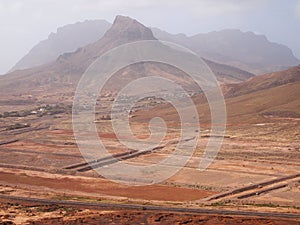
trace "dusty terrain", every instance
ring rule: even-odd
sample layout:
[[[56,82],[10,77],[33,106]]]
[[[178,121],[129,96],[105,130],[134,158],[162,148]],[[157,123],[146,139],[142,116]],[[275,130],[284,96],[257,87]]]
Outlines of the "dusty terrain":
[[[247,121],[240,124],[229,124],[222,148],[213,164],[204,172],[198,171],[199,160],[210,135],[206,130],[209,125],[204,125],[195,154],[184,168],[174,176],[160,184],[142,187],[127,186],[108,181],[90,169],[81,171],[85,162],[75,143],[72,129],[70,108],[67,104],[62,106],[44,107],[41,114],[10,116],[0,118],[2,126],[0,152],[0,182],[1,193],[7,197],[19,196],[27,198],[50,199],[68,201],[123,203],[129,204],[134,203],[152,205],[182,206],[186,207],[248,210],[262,212],[293,214],[299,214],[300,200],[299,177],[300,163],[299,140],[293,136],[300,124],[299,120],[295,119],[271,118],[266,117],[264,123],[256,123],[249,125]],[[76,224],[85,223],[90,224],[110,222],[128,224],[132,221],[142,224],[216,224],[264,224],[268,223],[279,224],[298,224],[296,219],[276,219],[261,217],[255,218],[244,216],[213,216],[194,214],[163,213],[128,210],[97,211],[91,211],[72,209],[50,208],[51,213],[36,212],[40,209],[12,205],[13,210],[7,210],[5,203],[2,207],[2,221],[12,221],[17,224],[22,224],[21,219],[28,219],[29,224]],[[125,160],[132,164],[149,164],[157,162],[171,153],[176,144],[173,140],[178,137],[178,127],[175,116],[166,117],[167,124],[174,129],[169,129],[161,148],[150,153]],[[110,120],[102,119],[106,112],[102,112],[97,119],[97,126],[101,127],[100,137],[112,154],[126,153],[130,150],[120,144],[112,130]],[[147,118],[154,115],[150,108],[142,109],[132,118],[132,130],[141,137],[145,137],[149,134],[147,128]],[[13,124],[30,124],[30,127],[12,127]],[[27,106],[30,110],[35,111],[35,107]],[[279,138],[277,132],[284,132]],[[2,199],[4,203],[10,201]],[[16,212],[18,216],[10,212]],[[5,110],[11,108],[7,106]]]

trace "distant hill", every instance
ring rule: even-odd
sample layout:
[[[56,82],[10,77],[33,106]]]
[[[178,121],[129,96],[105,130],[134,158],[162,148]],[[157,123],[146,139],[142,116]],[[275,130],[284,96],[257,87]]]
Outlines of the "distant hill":
[[[187,47],[208,60],[215,62],[232,66],[258,75],[281,70],[297,65],[300,61],[296,58],[288,47],[268,41],[266,37],[262,35],[257,35],[251,32],[243,32],[239,30],[230,29],[201,34],[199,34],[189,37],[184,34],[180,34],[174,35],[156,28],[152,28],[153,35],[158,39],[173,42]],[[65,53],[73,52],[80,48],[95,42],[102,38],[106,31],[111,27],[110,23],[103,20],[88,20],[86,21],[77,23],[58,28],[57,32],[49,35],[48,39],[42,41],[38,44],[13,67],[11,71],[29,68],[49,63],[55,60],[61,55]]]
[[[11,70],[12,71],[30,68],[42,65],[56,60],[58,56],[64,53],[77,51],[76,50],[80,47],[84,46],[97,41],[103,36],[106,31],[110,28],[111,24],[104,20],[86,20],[86,21],[68,25],[58,28],[56,33],[51,33],[47,39],[42,41],[32,48],[29,53],[22,58]]]
[[[91,63],[97,58],[109,50],[126,43],[143,40],[156,40],[151,30],[135,20],[128,17],[121,16],[117,16],[111,28],[105,33],[101,39],[76,50],[75,52],[62,54],[53,62],[40,66],[29,69],[15,71],[0,78],[0,86],[2,91],[7,92],[13,91],[15,93],[40,93],[44,95],[51,92],[60,93],[71,92],[75,90],[77,83],[82,75]],[[130,67],[117,73],[114,81],[109,87],[111,92],[117,88],[122,86],[131,78],[145,76],[148,74],[156,75],[163,74],[168,77],[181,82],[188,86],[190,83],[184,73],[169,67],[162,65],[156,65],[143,63],[135,68]],[[231,83],[241,82],[248,79],[254,75],[245,71],[229,66],[207,61],[208,64],[216,75],[220,82]]]
[[[263,35],[257,35],[252,32],[243,32],[239,30],[229,29],[194,35],[189,37],[183,34],[174,35],[156,28],[152,28],[154,35],[158,39],[177,43],[187,47],[194,51],[201,56],[213,61],[230,65],[249,71],[256,74],[261,74],[286,69],[292,66],[297,66],[300,62],[293,54],[289,48],[283,45],[271,42]]]

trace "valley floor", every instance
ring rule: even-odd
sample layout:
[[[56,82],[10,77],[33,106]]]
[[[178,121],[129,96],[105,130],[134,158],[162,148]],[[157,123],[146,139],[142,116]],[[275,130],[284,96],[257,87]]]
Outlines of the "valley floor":
[[[45,199],[60,201],[70,201],[123,204],[129,205],[136,204],[147,206],[180,207],[189,208],[246,211],[300,215],[300,144],[296,127],[300,127],[300,121],[296,119],[278,118],[266,118],[264,123],[242,124],[228,124],[227,132],[218,156],[208,169],[203,172],[198,169],[200,159],[210,136],[206,129],[200,132],[200,137],[197,150],[186,166],[175,175],[162,183],[144,187],[127,186],[109,181],[93,171],[82,157],[78,149],[73,135],[70,108],[63,106],[57,114],[34,115],[1,118],[0,143],[0,195],[1,203],[0,223],[6,221],[12,221],[17,224],[22,224],[21,218],[31,224],[79,224],[83,222],[87,224],[100,223],[105,223],[110,220],[121,221],[125,224],[134,221],[141,224],[204,224],[264,224],[268,223],[279,224],[299,224],[299,220],[291,218],[272,219],[272,215],[260,217],[215,215],[214,216],[196,213],[188,214],[176,212],[166,212],[138,211],[126,209],[98,210],[92,209],[86,210],[70,206],[66,208],[61,206],[25,206],[21,200],[15,202],[19,204],[8,204],[15,197]],[[110,125],[110,121],[102,118],[103,112],[97,119],[97,126],[101,128],[99,135],[111,153],[130,164],[139,165],[146,165],[155,163],[168,156],[175,148],[179,130],[175,125],[170,131],[159,148],[144,154],[126,158],[130,149],[125,148],[118,141]],[[137,114],[132,124],[132,129],[142,137],[146,137],[148,133],[147,126],[139,121],[141,116]],[[97,163],[101,166],[102,159],[98,159]],[[30,126],[19,126],[22,124],[30,124]]]

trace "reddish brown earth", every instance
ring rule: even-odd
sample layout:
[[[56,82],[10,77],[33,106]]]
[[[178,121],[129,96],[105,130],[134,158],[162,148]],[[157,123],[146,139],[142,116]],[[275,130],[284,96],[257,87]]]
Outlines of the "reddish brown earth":
[[[146,186],[142,187],[128,186],[117,184],[102,178],[90,178],[78,177],[62,176],[42,177],[46,175],[40,174],[39,176],[33,175],[32,176],[22,173],[12,173],[0,172],[0,182],[7,183],[22,187],[26,187],[30,186],[32,188],[45,188],[71,194],[75,192],[87,193],[91,195],[93,194],[125,197],[139,199],[169,201],[188,201],[200,199],[217,193],[216,192],[201,190],[184,188],[170,187],[172,186],[156,185]]]
[[[121,212],[116,212],[112,213],[104,214],[99,213],[90,217],[71,219],[46,219],[35,222],[28,223],[34,225],[57,225],[62,224],[66,225],[85,224],[120,224],[127,225],[136,224],[179,225],[183,224],[196,225],[204,224],[209,225],[255,225],[264,225],[268,224],[277,225],[297,225],[300,223],[296,221],[282,219],[262,218],[241,217],[223,216],[199,215],[194,215],[184,214],[180,215],[171,213],[145,213],[129,211],[123,211]]]
[[[92,210],[75,208],[71,208],[55,206],[37,206],[10,204],[0,204],[0,225],[17,224],[40,225],[67,225],[88,224],[92,225],[99,224],[116,224],[129,225],[133,224],[158,225],[180,225],[184,224],[197,225],[203,224],[210,225],[223,225],[227,224],[234,225],[263,225],[267,224],[278,225],[298,225],[300,220],[294,219],[266,218],[245,216],[239,216],[205,215],[181,213],[156,212],[145,210],[140,211],[134,210]],[[4,210],[7,213],[3,213]]]

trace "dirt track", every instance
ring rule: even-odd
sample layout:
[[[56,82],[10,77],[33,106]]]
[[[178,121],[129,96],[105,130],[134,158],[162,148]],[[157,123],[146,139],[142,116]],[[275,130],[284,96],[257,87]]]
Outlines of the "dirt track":
[[[213,196],[208,200],[212,200],[221,199],[227,197],[231,197],[237,195],[238,195],[237,198],[240,199],[246,198],[257,195],[274,190],[276,190],[282,188],[287,187],[287,183],[282,184],[282,182],[284,182],[295,179],[300,177],[300,173],[296,174],[279,178],[249,186],[233,190],[229,192],[220,194],[215,196]],[[279,184],[281,185],[274,186],[269,188],[264,188],[272,185],[280,183]],[[248,191],[251,193],[247,193]]]

